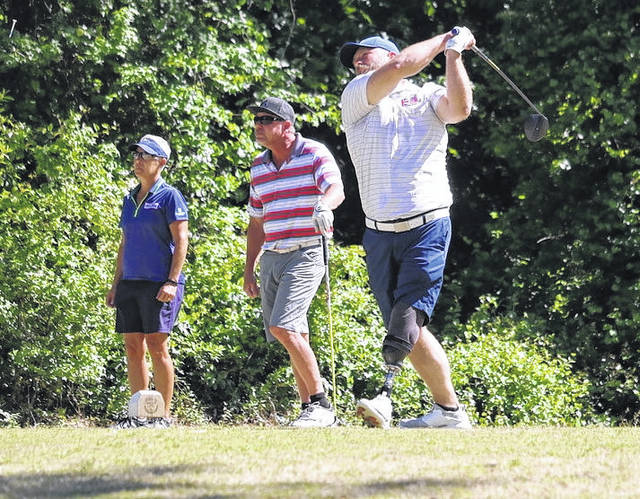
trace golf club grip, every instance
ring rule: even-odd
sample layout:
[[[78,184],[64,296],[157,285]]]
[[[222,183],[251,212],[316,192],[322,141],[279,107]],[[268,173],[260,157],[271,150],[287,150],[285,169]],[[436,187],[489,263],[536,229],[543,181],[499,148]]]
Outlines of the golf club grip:
[[[328,239],[326,236],[322,236],[323,253],[323,257],[324,265],[328,267],[329,259],[329,246]]]

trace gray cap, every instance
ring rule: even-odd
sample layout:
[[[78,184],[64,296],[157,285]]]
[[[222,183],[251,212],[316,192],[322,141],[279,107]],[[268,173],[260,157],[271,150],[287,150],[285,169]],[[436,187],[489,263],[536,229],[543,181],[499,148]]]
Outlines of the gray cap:
[[[260,112],[270,113],[292,123],[295,123],[295,112],[289,103],[282,99],[274,97],[268,97],[256,106],[248,106],[248,110],[255,115]]]
[[[362,47],[371,48],[381,48],[391,53],[398,54],[399,52],[398,47],[391,41],[378,36],[372,36],[357,42],[348,42],[342,45],[339,51],[339,56],[341,63],[348,68],[353,68],[353,57],[358,48]]]

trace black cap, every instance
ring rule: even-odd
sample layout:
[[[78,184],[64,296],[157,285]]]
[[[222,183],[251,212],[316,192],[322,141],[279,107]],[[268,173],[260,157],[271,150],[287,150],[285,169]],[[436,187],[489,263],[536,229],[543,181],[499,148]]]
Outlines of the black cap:
[[[273,97],[268,97],[262,101],[258,106],[249,106],[247,109],[254,114],[261,112],[269,113],[281,118],[292,123],[295,123],[295,114],[293,109],[289,103],[279,98]]]

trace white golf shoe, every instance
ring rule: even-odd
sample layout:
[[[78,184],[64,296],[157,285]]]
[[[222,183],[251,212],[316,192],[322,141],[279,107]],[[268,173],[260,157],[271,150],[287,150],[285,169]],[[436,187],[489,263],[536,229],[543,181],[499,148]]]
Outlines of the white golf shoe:
[[[392,406],[391,399],[387,396],[381,394],[372,399],[360,399],[357,404],[356,409],[357,416],[363,419],[368,426],[386,429],[390,428],[391,417],[392,413]]]
[[[328,427],[336,425],[337,420],[333,409],[321,406],[319,402],[314,402],[305,409],[302,412],[299,417],[290,424],[291,427],[300,428],[311,428]]]
[[[420,417],[413,419],[401,420],[398,427],[405,428],[433,428],[470,430],[472,426],[464,407],[460,405],[456,411],[447,411],[435,403],[430,412]]]

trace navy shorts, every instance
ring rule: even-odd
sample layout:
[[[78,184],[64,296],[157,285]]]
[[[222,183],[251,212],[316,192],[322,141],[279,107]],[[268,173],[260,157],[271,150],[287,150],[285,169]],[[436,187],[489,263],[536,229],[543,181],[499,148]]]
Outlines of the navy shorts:
[[[115,300],[116,312],[116,333],[131,333],[135,332],[150,333],[160,332],[170,334],[182,303],[184,291],[184,284],[178,284],[175,298],[170,302],[161,302],[156,299],[157,293],[164,283],[140,280],[120,280],[117,286]]]
[[[392,308],[399,301],[424,312],[430,320],[442,286],[446,259],[451,237],[451,222],[448,216],[430,222],[424,225],[402,233],[384,232],[366,228],[363,239],[363,246],[365,250],[370,284],[382,313],[385,326],[388,327]]]

